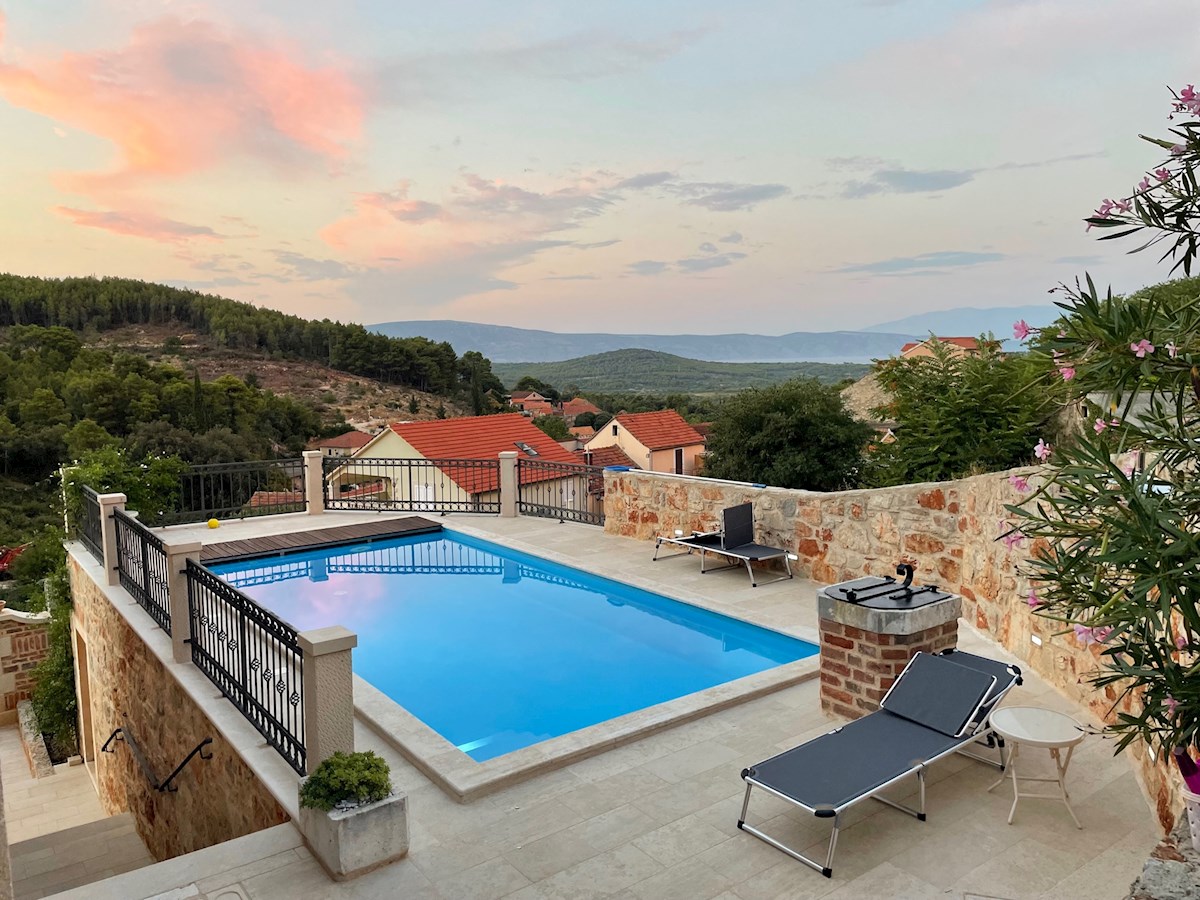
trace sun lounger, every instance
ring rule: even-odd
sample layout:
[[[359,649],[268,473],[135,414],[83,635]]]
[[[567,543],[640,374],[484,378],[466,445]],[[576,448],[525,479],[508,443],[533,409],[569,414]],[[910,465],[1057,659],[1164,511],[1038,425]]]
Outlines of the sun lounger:
[[[656,546],[653,560],[697,552],[701,553],[701,573],[745,566],[754,587],[758,586],[752,563],[781,559],[785,567],[785,573],[766,583],[793,578],[788,561],[794,557],[785,549],[771,547],[754,542],[753,506],[750,502],[723,510],[723,530],[715,532],[698,532],[688,536],[678,534],[674,537],[660,536],[656,538]],[[711,569],[706,567],[706,557],[710,553],[733,560],[730,564]],[[661,557],[659,553],[664,543],[682,548],[680,552]]]
[[[980,740],[999,752],[999,763],[968,753],[964,754],[1004,769],[1004,742],[989,731],[989,716],[1000,699],[1022,679],[1018,668],[960,651],[949,651],[940,655],[916,654],[885,696],[878,711],[746,769],[741,774],[747,786],[738,826],[830,878],[843,813],[865,799],[875,799],[925,821],[925,769],[932,763]],[[754,787],[812,813],[815,817],[834,819],[826,860],[821,864],[745,822]],[[878,794],[914,774],[918,781],[919,806],[916,810]]]

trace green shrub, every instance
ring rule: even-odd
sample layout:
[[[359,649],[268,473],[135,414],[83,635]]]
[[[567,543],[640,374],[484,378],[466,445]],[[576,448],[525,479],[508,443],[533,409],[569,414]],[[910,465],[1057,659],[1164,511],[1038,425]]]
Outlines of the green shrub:
[[[385,799],[392,791],[388,763],[372,751],[349,753],[337,752],[322,762],[300,788],[300,802],[302,806],[327,811],[335,808],[369,804]]]
[[[50,739],[52,759],[63,759],[77,752],[77,737],[76,726],[78,710],[75,688],[70,622],[71,611],[69,579],[64,561],[60,561],[59,565],[45,580],[45,602],[52,614],[48,636],[49,652],[34,670],[35,685],[31,698],[40,728]]]

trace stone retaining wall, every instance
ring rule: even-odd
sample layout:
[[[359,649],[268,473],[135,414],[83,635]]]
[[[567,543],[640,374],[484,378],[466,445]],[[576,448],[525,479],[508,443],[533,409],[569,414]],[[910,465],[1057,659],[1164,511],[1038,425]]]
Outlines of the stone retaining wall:
[[[129,811],[149,852],[160,861],[248,834],[288,821],[286,813],[144,641],[133,630],[86,571],[69,555],[74,610],[73,627],[86,640],[88,684],[95,754],[94,769],[103,807],[111,814]],[[178,792],[157,792],[138,766],[128,746],[117,741],[114,753],[99,753],[101,745],[117,727],[129,729],[158,779],[164,778],[204,737],[212,738],[210,760],[193,759],[176,780]]]
[[[49,648],[48,637],[49,613],[29,613],[3,608],[0,612],[0,693],[3,697],[3,707],[0,711],[0,723],[7,723],[16,721],[18,703],[29,699],[34,685],[33,670],[47,655]]]
[[[1025,539],[1010,548],[999,539],[1013,519],[1004,506],[1024,499],[1009,483],[1010,475],[1021,474],[1037,480],[1026,468],[947,482],[830,493],[810,492],[640,471],[606,471],[605,531],[647,540],[659,535],[719,528],[721,509],[740,503],[754,502],[757,541],[790,549],[798,555],[797,574],[822,583],[834,583],[866,575],[892,575],[899,560],[915,565],[917,583],[933,583],[963,596],[963,620],[988,634],[1036,672],[1103,720],[1114,720],[1115,690],[1097,691],[1085,677],[1099,666],[1099,646],[1083,646],[1071,632],[1061,633],[1055,623],[1034,615],[1028,604],[1029,582],[1018,574],[1017,566],[1030,557],[1031,543]],[[1127,749],[1162,825],[1169,830],[1183,804],[1174,770],[1150,758],[1140,741]]]

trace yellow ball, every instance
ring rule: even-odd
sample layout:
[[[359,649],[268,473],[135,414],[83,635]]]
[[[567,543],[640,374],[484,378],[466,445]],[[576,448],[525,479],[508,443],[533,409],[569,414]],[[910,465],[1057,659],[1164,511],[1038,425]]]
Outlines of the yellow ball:
[[[218,528],[220,523],[216,518],[213,518],[208,520],[207,524],[210,529],[214,529]]]

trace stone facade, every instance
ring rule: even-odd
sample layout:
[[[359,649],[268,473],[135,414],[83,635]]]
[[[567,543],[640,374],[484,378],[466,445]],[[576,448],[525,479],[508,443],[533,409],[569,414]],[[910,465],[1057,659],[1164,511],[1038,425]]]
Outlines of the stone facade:
[[[0,609],[0,693],[3,697],[3,708],[0,712],[0,722],[6,723],[16,721],[18,703],[30,698],[34,683],[33,670],[46,656],[49,650],[48,629],[50,617],[48,613],[25,613],[8,609]]]
[[[952,482],[919,484],[880,489],[821,493],[638,471],[606,472],[605,529],[612,533],[646,540],[675,530],[706,531],[719,527],[721,510],[737,503],[754,502],[757,541],[794,550],[800,561],[792,567],[800,576],[827,584],[870,575],[891,575],[900,560],[914,564],[917,583],[934,584],[963,596],[962,619],[990,636],[1075,701],[1109,722],[1130,706],[1130,697],[1118,703],[1115,690],[1097,691],[1086,677],[1100,666],[1100,647],[1084,645],[1054,622],[1034,615],[1026,601],[1031,584],[1016,571],[1033,550],[1028,539],[1009,546],[999,538],[1013,520],[1005,505],[1021,503],[1024,497],[1009,484],[1009,475],[1022,474],[1036,482],[1036,475],[1026,469],[976,476]],[[1127,748],[1164,829],[1169,829],[1182,806],[1177,776],[1163,761],[1153,761],[1140,741]]]
[[[74,603],[73,628],[86,643],[88,692],[90,696],[91,732],[95,747],[94,768],[102,805],[111,814],[129,811],[149,852],[160,861],[284,823],[288,815],[180,685],[169,669],[127,623],[87,572],[69,555]],[[128,745],[117,742],[112,753],[101,753],[100,746],[117,727],[131,732],[157,779],[164,779],[204,737],[212,739],[210,760],[193,759],[176,779],[177,792],[157,792],[138,766]]]

